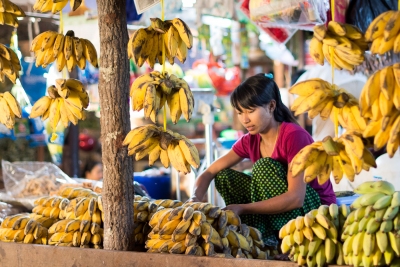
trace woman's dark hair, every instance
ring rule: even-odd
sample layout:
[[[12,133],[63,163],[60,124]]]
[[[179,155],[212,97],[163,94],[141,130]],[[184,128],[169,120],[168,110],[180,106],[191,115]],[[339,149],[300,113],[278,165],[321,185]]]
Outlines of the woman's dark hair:
[[[91,172],[95,166],[99,165],[99,164],[101,165],[102,163],[98,161],[96,161],[88,160],[84,166],[83,173],[82,177],[86,177],[86,172]]]
[[[295,118],[289,109],[282,102],[280,93],[277,84],[270,78],[266,77],[264,73],[261,73],[254,76],[250,77],[240,84],[233,92],[230,99],[232,107],[242,112],[242,108],[247,109],[264,106],[270,103],[271,100],[275,100],[276,104],[276,107],[274,111],[274,119],[279,122],[290,122],[298,124],[297,120]]]

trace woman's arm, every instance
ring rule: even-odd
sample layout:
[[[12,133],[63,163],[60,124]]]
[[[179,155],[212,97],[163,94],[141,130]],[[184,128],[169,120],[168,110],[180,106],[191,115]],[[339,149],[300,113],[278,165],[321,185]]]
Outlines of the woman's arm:
[[[197,202],[202,200],[211,182],[214,178],[216,174],[220,171],[224,169],[229,168],[242,161],[244,159],[239,156],[231,149],[227,154],[221,157],[213,163],[196,179],[193,191],[193,194],[189,201]]]
[[[276,214],[286,212],[298,208],[302,207],[304,201],[306,189],[306,184],[303,180],[303,172],[295,177],[294,178],[289,170],[287,177],[288,183],[288,191],[285,193],[267,200],[246,204],[229,205],[225,209],[230,209],[234,211],[239,215],[244,214]]]

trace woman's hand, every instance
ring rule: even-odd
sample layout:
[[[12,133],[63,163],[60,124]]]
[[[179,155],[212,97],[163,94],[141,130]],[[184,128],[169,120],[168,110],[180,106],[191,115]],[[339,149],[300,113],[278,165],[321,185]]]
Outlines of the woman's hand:
[[[200,199],[195,196],[193,196],[189,198],[186,202],[186,203],[197,202],[202,202]]]
[[[229,205],[222,209],[223,210],[230,210],[237,214],[238,216],[242,215],[244,211],[243,204],[233,204]]]

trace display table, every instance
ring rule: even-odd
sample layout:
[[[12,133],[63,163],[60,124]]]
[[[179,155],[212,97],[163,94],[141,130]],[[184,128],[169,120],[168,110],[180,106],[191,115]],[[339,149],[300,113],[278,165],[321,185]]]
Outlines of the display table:
[[[69,267],[74,266],[78,267],[101,266],[105,267],[142,266],[150,267],[154,266],[173,267],[185,267],[189,266],[194,267],[198,266],[217,267],[223,266],[238,267],[296,267],[297,263],[278,261],[270,261],[242,259],[229,259],[209,257],[203,257],[155,253],[135,252],[114,251],[95,249],[89,249],[65,247],[59,247],[38,245],[9,243],[0,242],[0,266],[19,267],[25,266],[34,267],[50,266],[65,267]]]

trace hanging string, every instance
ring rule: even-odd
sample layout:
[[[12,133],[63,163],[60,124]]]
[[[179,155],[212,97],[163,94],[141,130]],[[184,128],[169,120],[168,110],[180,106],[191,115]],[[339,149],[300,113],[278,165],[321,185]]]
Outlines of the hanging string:
[[[59,33],[63,34],[64,28],[63,12],[61,11],[60,10],[60,14],[59,16],[60,20],[59,29]]]
[[[163,121],[164,131],[168,130],[167,129],[167,116],[166,105],[164,102],[163,113]],[[162,62],[163,60],[162,68],[162,72],[164,75],[165,71],[165,45],[163,45],[162,48]],[[165,17],[164,18],[165,13],[164,6],[164,0],[161,0],[161,20],[164,21]]]
[[[59,18],[60,16],[59,32],[61,34],[63,34],[64,30],[64,24],[63,13],[61,10],[60,13]],[[65,79],[66,79],[67,75],[66,71],[67,71],[65,67],[64,68],[62,71],[62,78]]]

